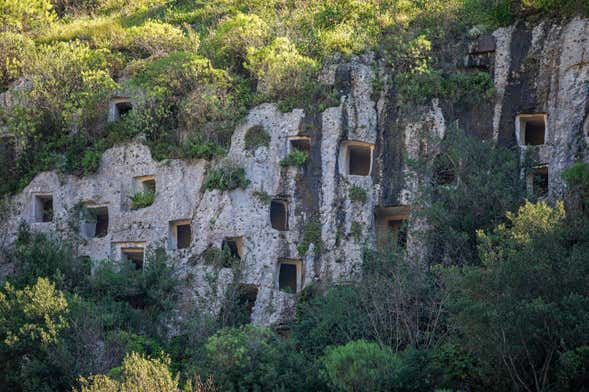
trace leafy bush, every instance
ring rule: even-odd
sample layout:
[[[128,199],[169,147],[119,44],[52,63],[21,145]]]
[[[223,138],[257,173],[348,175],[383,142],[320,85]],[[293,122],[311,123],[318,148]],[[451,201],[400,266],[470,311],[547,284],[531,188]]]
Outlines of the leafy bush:
[[[273,384],[277,373],[276,365],[279,360],[279,352],[277,348],[277,337],[269,330],[250,325],[246,325],[238,328],[221,330],[209,338],[205,346],[206,366],[221,390],[255,390]]]
[[[423,104],[435,97],[445,99],[455,104],[475,104],[483,100],[487,100],[493,97],[495,93],[494,84],[490,76],[487,72],[453,72],[449,74],[445,74],[437,70],[428,69],[423,72],[409,72],[396,74],[395,83],[399,88],[399,95],[401,99],[406,105],[417,104]]]
[[[245,169],[230,161],[224,161],[216,167],[208,171],[207,177],[204,184],[204,188],[208,191],[216,189],[223,191],[233,190],[239,188],[245,189],[250,183],[246,176]]]
[[[301,92],[308,81],[313,78],[318,66],[316,62],[310,58],[300,54],[294,44],[288,38],[280,37],[274,40],[270,45],[259,49],[249,48],[247,54],[246,68],[255,75],[258,81],[258,92],[268,95],[271,98],[285,98],[291,96],[295,96]]]
[[[367,199],[367,193],[365,189],[357,185],[353,185],[349,188],[348,192],[348,196],[351,202],[357,202],[362,204],[366,203]]]
[[[62,244],[45,234],[33,233],[26,227],[21,226],[13,256],[17,273],[12,279],[13,284],[18,288],[32,285],[40,278],[47,278],[57,285],[57,289],[75,291],[77,286],[87,278],[90,272],[89,265],[85,265],[75,256],[68,244]]]
[[[82,385],[78,392],[100,392],[123,391],[140,391],[180,392],[178,376],[173,376],[169,368],[171,364],[170,358],[158,359],[150,359],[136,353],[130,353],[124,358],[119,377],[114,379],[104,375],[93,376],[88,379],[84,378],[79,379]]]
[[[10,32],[0,32],[0,89],[7,88],[9,84],[20,77],[23,69],[24,63],[30,54],[34,49],[34,42],[29,38],[24,35]]]
[[[135,210],[147,207],[153,204],[156,194],[155,192],[147,191],[142,192],[138,192],[130,196],[131,202],[131,209]]]
[[[572,196],[579,198],[582,205],[577,207],[580,210],[585,209],[586,211],[589,204],[589,164],[582,162],[578,162],[565,169],[562,173],[562,177],[566,183]]]
[[[225,247],[223,249],[211,246],[204,251],[201,256],[205,264],[213,266],[216,268],[231,268],[239,263],[240,260],[232,256],[229,249]]]
[[[116,84],[109,74],[108,51],[102,50],[92,50],[86,45],[78,42],[70,43],[60,42],[50,46],[42,46],[28,58],[23,68],[23,72],[32,85],[31,89],[24,92],[28,107],[37,108],[44,108],[43,112],[34,112],[38,118],[43,118],[45,128],[56,133],[55,136],[70,131],[72,127],[83,127],[95,124],[98,116],[102,114],[107,102],[115,88]]]
[[[392,386],[395,372],[400,366],[400,359],[388,348],[382,347],[375,343],[371,343],[363,340],[349,342],[342,346],[328,348],[321,360],[324,365],[326,375],[334,389],[340,391],[388,391],[393,390]]]
[[[308,158],[308,154],[306,152],[299,150],[293,150],[284,158],[280,161],[280,165],[283,166],[302,166],[306,163]]]
[[[0,31],[26,32],[45,27],[55,20],[55,15],[52,4],[50,0],[33,0],[25,2],[18,0],[3,0],[0,3]]]
[[[63,293],[55,289],[55,285],[45,278],[38,278],[36,283],[21,290],[17,290],[10,283],[6,283],[0,293],[0,335],[4,344],[22,349],[38,343],[44,345],[55,343],[60,331],[67,327],[66,317],[68,310],[68,305]]]
[[[495,0],[491,1],[481,0],[465,0],[463,6],[462,13],[467,21],[473,24],[482,24],[487,26],[490,28],[507,25],[513,22],[516,10],[514,7],[518,3],[510,0]]]
[[[172,25],[156,21],[150,20],[141,26],[130,28],[129,33],[131,42],[130,48],[137,51],[141,56],[152,56],[159,57],[164,56],[176,51],[196,52],[198,50],[199,42],[198,36],[190,30],[187,37],[182,30]]]
[[[553,208],[543,203],[526,203],[517,213],[509,215],[510,225],[500,225],[493,231],[479,232],[479,252],[484,267],[467,267],[448,271],[446,284],[452,300],[450,310],[453,318],[461,327],[462,332],[460,341],[468,351],[479,357],[483,373],[488,375],[487,381],[499,389],[509,386],[510,375],[517,375],[513,382],[522,388],[546,388],[554,377],[556,360],[570,347],[580,347],[587,339],[587,334],[578,330],[589,323],[589,291],[586,277],[589,270],[584,256],[589,249],[589,244],[585,236],[588,230],[587,221],[575,227],[565,226],[563,203]],[[540,381],[537,374],[546,374]]]
[[[203,159],[210,160],[217,156],[225,154],[226,150],[217,144],[212,142],[201,142],[190,140],[184,144],[183,148],[183,152],[182,157],[190,159]]]
[[[265,130],[263,126],[259,125],[250,128],[246,131],[244,141],[246,150],[251,152],[256,150],[259,146],[268,146],[271,140],[270,136]]]
[[[173,269],[167,264],[165,251],[161,248],[156,250],[154,254],[148,257],[143,268],[138,271],[133,262],[115,262],[107,260],[100,263],[89,281],[88,290],[94,298],[111,298],[116,301],[129,304],[134,308],[142,311],[151,318],[153,324],[159,315],[172,309],[178,296],[177,289],[179,285]],[[144,320],[146,330],[148,326],[147,320]]]
[[[297,321],[291,325],[291,336],[293,340],[302,351],[314,356],[319,356],[327,346],[344,344],[352,340],[366,338],[368,327],[367,319],[364,315],[358,294],[353,286],[334,286],[322,294],[312,296],[299,302],[297,310]],[[353,313],[355,317],[348,317]]]
[[[35,283],[22,289],[17,289],[8,282],[0,291],[0,338],[2,342],[0,349],[0,388],[7,390],[19,390],[26,388],[33,391],[37,387],[54,387],[59,383],[55,380],[43,380],[43,374],[51,373],[52,365],[43,361],[48,351],[55,347],[59,341],[59,335],[68,325],[68,303],[63,293],[56,289],[54,284],[45,278],[38,278]]]
[[[489,229],[502,221],[506,212],[514,209],[523,201],[524,187],[518,176],[512,175],[519,170],[515,152],[465,135],[460,130],[451,129],[443,143],[445,153],[452,157],[453,162],[462,162],[456,168],[455,176],[461,180],[453,187],[438,187],[428,183],[426,191],[432,196],[433,204],[424,213],[432,226],[427,235],[431,248],[431,259],[432,263],[457,264],[478,264],[478,256],[476,249],[476,231],[480,229]]]
[[[254,14],[248,14],[238,13],[238,14],[220,23],[209,38],[206,43],[205,51],[213,61],[217,65],[241,70],[249,48],[256,49],[264,45],[269,36],[269,27],[264,20]]]

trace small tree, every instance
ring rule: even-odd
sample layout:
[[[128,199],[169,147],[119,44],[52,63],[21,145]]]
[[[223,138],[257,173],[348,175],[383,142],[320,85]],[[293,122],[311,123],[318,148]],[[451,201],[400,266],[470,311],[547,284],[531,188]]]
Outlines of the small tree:
[[[229,66],[238,71],[242,69],[248,50],[259,48],[264,45],[269,35],[269,27],[260,17],[254,14],[247,14],[240,13],[228,19],[221,22],[206,42],[205,51],[214,62],[220,66]]]
[[[361,391],[391,391],[395,372],[400,366],[400,360],[389,348],[373,343],[362,340],[350,342],[344,345],[328,348],[325,355],[320,359],[326,369],[324,373],[335,390],[352,392]]]
[[[447,275],[446,286],[452,299],[450,307],[453,319],[460,332],[459,336],[464,346],[479,358],[487,382],[497,388],[508,388],[507,379],[515,387],[530,391],[544,391],[551,385],[555,376],[555,365],[565,351],[587,344],[589,320],[589,265],[586,261],[589,254],[589,244],[587,237],[589,222],[573,227],[565,225],[563,203],[551,207],[544,203],[526,203],[517,213],[508,215],[509,225],[500,225],[492,231],[478,232],[481,267],[452,268]]]
[[[60,382],[51,378],[57,365],[47,360],[47,353],[59,343],[61,333],[68,325],[68,304],[63,293],[55,289],[55,285],[45,278],[38,278],[36,283],[19,290],[7,282],[0,291],[0,389],[7,390],[19,390],[27,385],[32,390],[39,388],[54,389]]]
[[[178,385],[178,375],[174,376],[169,369],[171,362],[168,356],[163,359],[150,359],[135,353],[131,353],[126,356],[120,370],[120,376],[117,380],[105,375],[101,375],[93,376],[88,379],[84,378],[80,378],[81,388],[77,391],[82,392],[115,392],[119,391],[134,392],[179,392],[181,391]]]
[[[318,66],[314,60],[299,53],[295,45],[288,38],[280,37],[274,40],[270,45],[259,49],[249,48],[247,52],[247,60],[245,66],[250,72],[255,75],[258,81],[258,91],[272,98],[286,98],[294,96],[302,92],[306,84],[313,78]]]
[[[223,329],[209,338],[205,346],[206,366],[221,390],[258,390],[272,385],[277,375],[277,364],[280,357],[277,347],[277,337],[269,330],[250,325],[246,325],[238,328]]]

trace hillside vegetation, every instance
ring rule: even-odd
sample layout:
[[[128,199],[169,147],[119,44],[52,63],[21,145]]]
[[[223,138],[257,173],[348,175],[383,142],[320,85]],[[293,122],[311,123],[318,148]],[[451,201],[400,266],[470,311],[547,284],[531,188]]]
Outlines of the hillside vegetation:
[[[55,169],[74,174],[89,174],[97,169],[103,151],[114,144],[144,134],[157,160],[172,157],[209,159],[224,152],[234,128],[249,108],[261,102],[276,102],[284,111],[297,106],[319,111],[337,102],[329,91],[317,85],[316,73],[325,65],[368,50],[375,50],[394,71],[401,97],[424,102],[429,97],[461,90],[440,82],[486,88],[489,77],[457,74],[453,79],[447,74],[456,72],[441,61],[439,51],[443,42],[474,27],[481,31],[507,24],[522,15],[589,13],[589,6],[585,0],[552,1],[542,0],[441,0],[419,1],[395,0],[245,0],[138,0],[134,1],[112,0],[1,0],[0,8],[0,90],[12,89],[17,105],[0,115],[8,133],[18,137],[19,157],[14,169],[4,174],[7,179],[0,184],[1,194],[21,189],[40,171]],[[136,102],[136,109],[116,124],[105,124],[107,102],[116,93],[132,97]]]
[[[137,269],[132,261],[90,261],[75,255],[75,245],[21,225],[14,248],[0,250],[13,271],[0,286],[0,391],[140,392],[285,391],[585,391],[589,382],[589,166],[579,162],[564,170],[566,201],[525,200],[517,152],[469,136],[450,125],[440,155],[458,180],[450,185],[425,184],[422,191],[428,202],[414,207],[429,224],[419,239],[428,247],[424,266],[397,245],[383,251],[364,249],[358,280],[339,285],[313,283],[297,294],[296,318],[279,330],[252,325],[240,292],[241,262],[226,249],[210,248],[202,255],[211,279],[225,266],[232,266],[234,277],[221,300],[221,313],[214,316],[195,305],[178,318],[181,292],[193,289],[194,277],[180,275],[161,248],[148,253],[144,268]],[[445,53],[446,43],[471,32],[485,32],[518,20],[589,15],[588,0],[28,0],[0,0],[0,89],[16,103],[0,117],[7,133],[16,136],[20,152],[14,171],[0,167],[0,194],[21,191],[39,171],[52,169],[84,176],[97,170],[102,153],[112,145],[137,138],[149,145],[155,158],[214,159],[224,156],[234,128],[253,105],[273,101],[283,112],[299,106],[312,114],[339,102],[332,91],[318,84],[317,74],[323,67],[371,51],[389,68],[400,107],[423,104],[435,96],[452,102],[493,97],[493,84],[487,72],[461,72]],[[243,168],[221,160],[209,172],[203,190],[230,190],[248,186]],[[116,122],[106,123],[107,102],[116,95],[133,97],[134,109]],[[321,249],[321,221],[307,221],[298,250]],[[268,134],[254,127],[244,141],[248,150],[269,143]],[[348,198],[355,203],[366,203],[366,189],[352,187]],[[304,165],[308,155],[291,155],[283,166]],[[154,194],[142,194],[133,203],[138,209],[152,202]],[[11,204],[0,203],[0,220],[11,218]],[[272,196],[257,191],[260,202],[269,203]],[[357,241],[364,228],[356,221]],[[375,94],[384,87],[375,79]],[[417,171],[427,169],[412,161]]]

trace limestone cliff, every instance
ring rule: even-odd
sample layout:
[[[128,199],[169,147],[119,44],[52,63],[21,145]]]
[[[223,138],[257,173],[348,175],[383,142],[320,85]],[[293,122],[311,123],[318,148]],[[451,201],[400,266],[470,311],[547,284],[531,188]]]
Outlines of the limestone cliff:
[[[203,255],[207,250],[231,241],[244,267],[237,277],[242,284],[258,289],[251,320],[258,324],[279,324],[293,315],[298,293],[312,283],[353,280],[361,262],[363,247],[378,247],[382,230],[396,230],[396,222],[409,221],[407,248],[419,254],[414,232],[424,225],[409,212],[424,179],[412,173],[406,159],[434,158],[437,145],[423,146],[444,137],[448,123],[457,121],[466,132],[522,151],[521,171],[512,175],[526,178],[533,169],[548,177],[548,199],[563,195],[562,170],[576,160],[589,160],[589,20],[576,18],[565,22],[547,21],[534,25],[521,23],[464,41],[461,61],[463,68],[490,71],[496,88],[495,100],[453,108],[441,99],[409,112],[398,108],[393,90],[387,87],[387,70],[370,54],[325,69],[320,79],[340,92],[340,105],[311,116],[299,108],[284,114],[271,103],[252,108],[242,125],[235,130],[226,160],[242,164],[251,183],[247,188],[224,192],[204,190],[203,183],[208,171],[220,162],[168,160],[160,163],[152,159],[149,149],[138,141],[112,148],[103,155],[98,173],[87,177],[64,176],[52,171],[40,174],[19,194],[12,197],[13,216],[1,224],[3,246],[9,246],[15,239],[20,222],[27,222],[33,230],[53,233],[76,244],[79,254],[97,260],[108,258],[119,260],[130,250],[152,251],[164,247],[185,283],[182,292],[186,307],[194,302],[218,312],[223,291],[234,278],[234,269],[206,264]],[[144,179],[155,180],[156,198],[151,206],[132,210],[129,197],[141,187]],[[82,218],[79,206],[107,209],[107,229],[103,236],[96,236],[96,226]],[[309,145],[309,162],[301,167],[284,167],[279,162],[302,140]],[[250,151],[245,147],[245,133],[254,126],[262,126],[270,136],[270,144]],[[281,231],[272,226],[270,198],[286,206],[287,218]],[[294,290],[281,290],[281,264],[294,265]],[[178,249],[178,221],[191,225],[189,246]],[[313,228],[320,230],[304,254],[299,246]],[[380,78],[385,87],[379,98],[373,95],[373,79]],[[350,198],[351,189],[365,189],[365,201]],[[51,203],[52,217],[42,216],[48,199]],[[424,139],[424,134],[437,136]]]

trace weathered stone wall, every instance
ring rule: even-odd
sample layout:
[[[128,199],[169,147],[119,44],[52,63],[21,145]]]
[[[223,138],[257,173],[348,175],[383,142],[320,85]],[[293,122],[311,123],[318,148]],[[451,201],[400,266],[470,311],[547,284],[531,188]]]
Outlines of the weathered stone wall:
[[[242,125],[235,130],[227,159],[243,165],[251,183],[247,188],[226,192],[202,190],[207,169],[218,162],[171,160],[159,163],[153,160],[148,148],[137,142],[111,148],[103,156],[98,174],[82,178],[49,172],[40,174],[19,194],[13,197],[14,215],[0,226],[5,246],[13,242],[20,222],[28,222],[33,230],[53,233],[77,244],[78,253],[96,260],[107,258],[120,259],[120,247],[126,244],[144,244],[150,249],[164,247],[181,275],[184,309],[196,303],[218,312],[223,291],[233,278],[233,270],[206,265],[200,256],[210,245],[219,247],[225,237],[244,237],[243,283],[256,285],[259,289],[251,320],[259,324],[277,324],[293,315],[297,294],[278,291],[278,261],[282,258],[302,260],[302,288],[312,283],[353,279],[360,265],[363,247],[376,245],[374,208],[413,204],[422,180],[409,170],[405,160],[436,156],[437,146],[424,144],[444,137],[447,124],[456,120],[468,133],[516,148],[515,116],[522,113],[547,113],[548,122],[546,145],[522,148],[535,151],[535,163],[549,164],[550,197],[562,195],[561,170],[577,159],[589,160],[586,146],[589,129],[589,20],[575,19],[567,22],[546,22],[533,27],[520,23],[466,45],[464,68],[487,69],[493,76],[497,92],[495,100],[458,109],[435,99],[428,107],[418,108],[406,119],[397,108],[393,91],[386,88],[376,103],[372,94],[372,81],[375,77],[388,78],[382,69],[376,76],[373,55],[368,55],[326,69],[321,78],[324,83],[333,85],[342,95],[340,105],[311,116],[298,109],[284,114],[271,104],[264,104],[252,109]],[[346,139],[374,145],[372,171],[369,177],[342,174],[341,146]],[[81,202],[109,206],[109,233],[103,238],[85,239],[79,235],[79,215],[74,207]],[[277,231],[271,227],[268,205],[255,196],[253,192],[262,192],[289,200],[289,231]],[[134,189],[134,177],[154,175],[158,193],[153,205],[137,210],[130,210],[129,197]],[[311,139],[310,162],[302,168],[282,167],[279,163],[289,152],[289,136],[306,135]],[[192,242],[188,249],[168,250],[169,221],[191,220]],[[34,223],[33,210],[35,193],[53,194],[55,216],[51,223]],[[303,237],[305,224],[317,218],[321,225],[321,252],[312,245],[305,255],[298,254],[297,247]],[[271,137],[270,144],[250,152],[245,149],[244,137],[247,129],[261,124]],[[347,193],[354,184],[367,190],[367,203],[352,202]],[[407,248],[418,255],[420,249],[410,230]],[[361,227],[361,239],[354,239],[352,226]],[[411,217],[413,230],[426,224]]]

